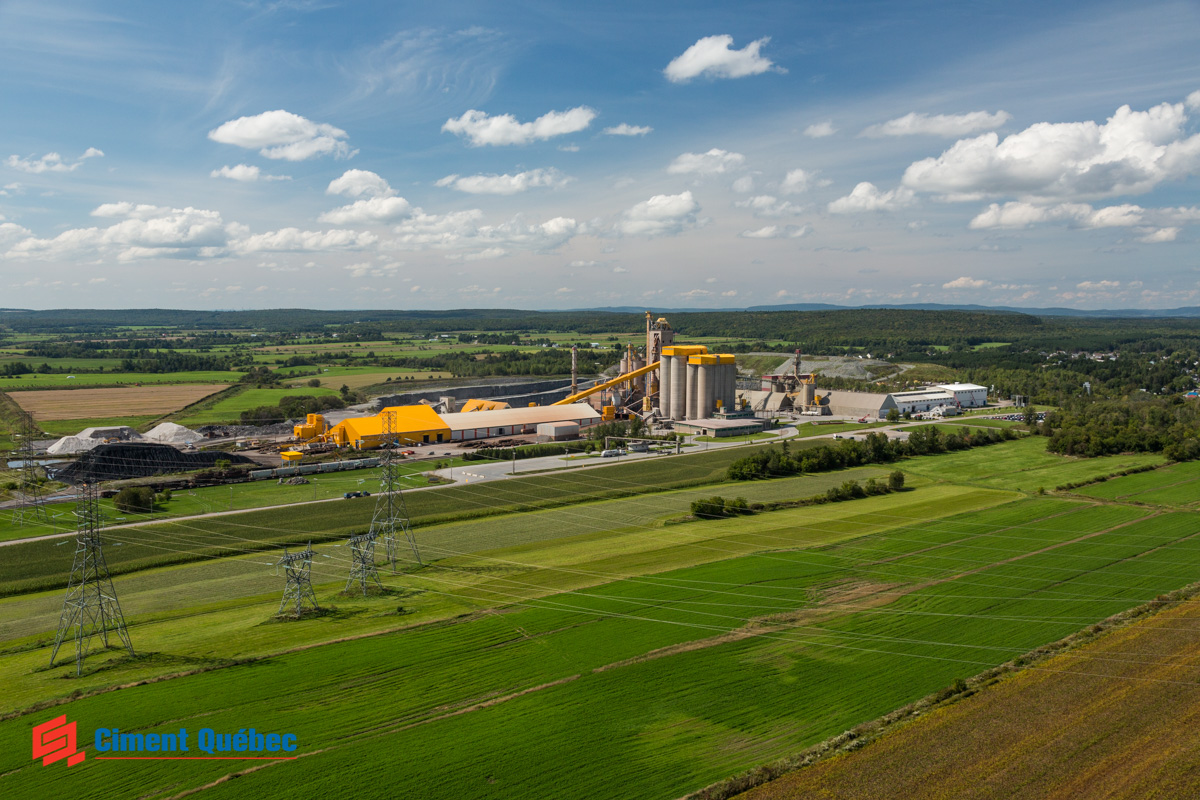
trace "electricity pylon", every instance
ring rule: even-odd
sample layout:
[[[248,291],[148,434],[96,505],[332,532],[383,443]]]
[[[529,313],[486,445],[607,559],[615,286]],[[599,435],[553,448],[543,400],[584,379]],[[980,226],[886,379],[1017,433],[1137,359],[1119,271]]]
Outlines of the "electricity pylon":
[[[377,536],[374,532],[350,537],[349,542],[352,558],[352,564],[348,580],[344,592],[349,592],[352,586],[357,582],[360,586],[364,597],[368,594],[368,583],[373,582],[381,591],[383,588],[377,572],[375,561],[375,543]]]
[[[285,553],[276,564],[276,571],[281,565],[285,570],[286,583],[278,615],[282,615],[290,604],[294,604],[294,615],[299,618],[307,611],[315,611],[319,608],[311,582],[310,576],[313,553],[310,542],[304,551],[293,554],[285,549]]]
[[[86,656],[93,636],[100,634],[105,648],[109,648],[109,630],[115,631],[123,646],[132,657],[134,653],[119,603],[105,562],[99,530],[100,518],[97,487],[92,483],[80,486],[76,509],[77,523],[76,551],[68,588],[60,618],[51,663],[52,668],[59,649],[72,628],[75,641],[77,675],[81,674],[83,660]]]
[[[19,484],[20,501],[13,511],[13,523],[22,527],[25,523],[49,522],[49,516],[44,501],[44,492],[38,476],[38,468],[34,443],[38,431],[32,415],[23,413],[19,433],[21,440],[19,455],[21,462]]]
[[[383,444],[380,457],[381,473],[380,489],[369,531],[383,540],[386,546],[386,556],[391,565],[392,574],[396,573],[397,550],[400,545],[398,538],[402,537],[407,541],[418,564],[422,562],[400,486],[399,466],[395,454],[396,438],[395,411],[385,411],[381,413],[383,432]]]

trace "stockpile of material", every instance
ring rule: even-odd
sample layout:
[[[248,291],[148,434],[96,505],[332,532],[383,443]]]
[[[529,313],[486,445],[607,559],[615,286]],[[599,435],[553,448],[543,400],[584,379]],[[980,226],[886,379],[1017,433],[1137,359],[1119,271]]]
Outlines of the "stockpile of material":
[[[145,439],[154,442],[172,445],[185,445],[192,442],[197,442],[205,438],[201,433],[172,422],[164,422],[152,429],[144,435]]]
[[[152,476],[167,473],[187,471],[213,467],[219,459],[233,464],[255,464],[252,460],[242,455],[222,452],[207,452],[185,453],[169,445],[148,443],[114,443],[100,445],[86,453],[78,460],[54,474],[53,479],[70,483],[94,482]]]
[[[48,448],[47,452],[52,455],[71,455],[87,452],[106,442],[119,441],[142,441],[142,436],[128,426],[116,426],[112,427],[89,427],[72,436],[63,437]]]

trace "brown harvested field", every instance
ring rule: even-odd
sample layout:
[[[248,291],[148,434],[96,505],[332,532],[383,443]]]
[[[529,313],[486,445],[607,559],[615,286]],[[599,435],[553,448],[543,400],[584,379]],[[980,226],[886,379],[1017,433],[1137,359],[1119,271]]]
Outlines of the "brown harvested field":
[[[140,387],[117,388],[76,389],[13,392],[9,396],[38,420],[86,419],[168,414],[225,388],[229,385],[197,384],[151,385]]]
[[[429,376],[439,379],[453,377],[450,373],[436,372],[415,372],[411,370],[394,369],[392,370],[331,377],[325,376],[321,377],[323,387],[335,388],[345,385],[352,390],[356,390],[368,386],[385,383],[389,377],[397,383],[397,392],[409,391],[414,389],[406,385],[412,382],[395,381],[399,376],[414,376],[421,379],[425,379]],[[288,386],[304,386],[311,377],[303,377],[288,381]]]
[[[1099,638],[1094,642],[1026,670],[894,730],[857,751],[819,762],[738,796],[740,800],[966,799],[976,800],[1019,797],[1046,800],[1110,800],[1200,798],[1200,603],[1191,601]]]

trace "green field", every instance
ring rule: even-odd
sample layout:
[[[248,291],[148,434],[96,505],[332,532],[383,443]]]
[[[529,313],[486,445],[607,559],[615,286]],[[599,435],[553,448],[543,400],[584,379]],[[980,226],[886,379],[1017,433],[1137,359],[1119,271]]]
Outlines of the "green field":
[[[176,422],[186,426],[224,422],[238,422],[241,412],[265,405],[270,406],[277,405],[281,398],[291,396],[334,396],[339,393],[333,388],[326,386],[317,387],[300,386],[283,389],[254,388],[220,399],[212,405],[204,404],[197,408],[186,411]]]
[[[829,473],[753,482],[721,482],[725,467],[754,446],[407,493],[425,563],[419,568],[403,553],[400,575],[381,568],[384,595],[342,595],[349,555],[329,539],[366,526],[371,500],[324,503],[122,531],[106,551],[140,657],[131,661],[115,651],[93,655],[80,679],[69,665],[45,670],[59,607],[69,548],[45,542],[0,552],[0,675],[6,680],[0,713],[81,692],[58,708],[28,711],[0,722],[0,772],[7,793],[20,798],[86,790],[92,796],[284,797],[301,780],[307,796],[331,796],[394,797],[398,788],[428,798],[675,797],[801,749],[1194,580],[1200,565],[1200,513],[1116,501],[1036,496],[1035,490],[1162,460],[1136,455],[1086,460],[1047,455],[1041,436],[986,447]],[[263,770],[223,761],[100,763],[89,736],[101,726],[136,732],[257,729],[297,735],[304,767],[284,762]],[[764,502],[810,497],[850,479],[880,478],[898,466],[910,476],[905,492],[721,520],[680,522],[692,499],[716,494]],[[319,600],[331,613],[297,622],[271,622],[283,583],[271,568],[280,543],[322,537],[312,571]],[[74,768],[45,768],[28,760],[29,728],[61,712],[79,724],[89,760]],[[1176,465],[1096,485],[1162,493],[1200,476],[1193,465]],[[366,751],[418,758],[364,758]],[[99,769],[116,778],[97,785]]]
[[[16,378],[0,378],[0,391],[64,389],[84,387],[104,387],[173,384],[227,384],[236,383],[243,373],[231,371],[199,371],[195,372],[154,373],[124,373],[116,372],[65,374],[29,374]],[[85,365],[91,367],[90,361]]]
[[[1200,502],[1200,462],[1187,462],[1170,465],[1151,471],[1116,478],[1074,490],[1078,494],[1102,499],[1165,505],[1193,505]]]

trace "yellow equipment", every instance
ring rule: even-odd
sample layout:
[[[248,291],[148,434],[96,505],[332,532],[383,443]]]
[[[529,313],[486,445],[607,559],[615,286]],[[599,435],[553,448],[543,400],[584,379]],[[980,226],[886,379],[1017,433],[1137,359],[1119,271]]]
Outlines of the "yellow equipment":
[[[620,376],[612,380],[592,387],[588,389],[571,395],[551,405],[564,405],[576,402],[593,394],[629,381],[658,369],[660,362],[655,362]]]
[[[294,426],[294,438],[304,441],[310,440],[322,435],[326,432],[327,426],[325,418],[320,414],[308,414],[305,423],[300,425]]]
[[[279,454],[283,460],[287,462],[299,461],[303,458],[303,454],[301,452],[293,451],[284,451]]]

